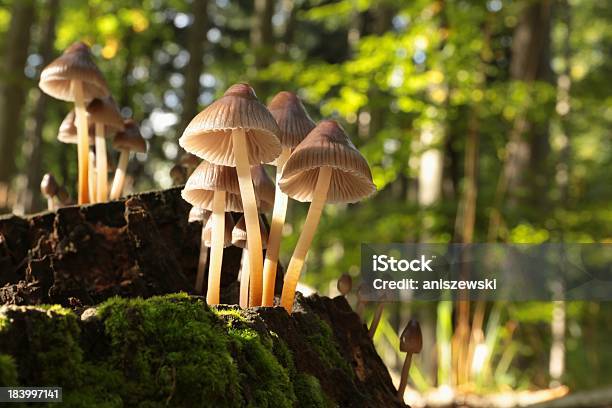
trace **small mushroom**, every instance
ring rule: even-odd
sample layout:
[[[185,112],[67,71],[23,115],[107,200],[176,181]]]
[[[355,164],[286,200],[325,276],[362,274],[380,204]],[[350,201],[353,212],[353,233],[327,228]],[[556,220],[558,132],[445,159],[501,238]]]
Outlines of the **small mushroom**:
[[[95,64],[88,46],[81,42],[77,42],[65,50],[63,54],[48,65],[42,70],[39,86],[43,92],[57,99],[74,102],[75,106],[76,124],[78,136],[78,203],[82,204],[90,202],[88,184],[88,162],[89,142],[87,118],[85,106],[87,102],[95,98],[102,98],[109,95],[108,87],[102,74]]]
[[[401,378],[397,394],[400,399],[403,400],[404,394],[406,388],[413,354],[422,352],[422,335],[419,323],[416,319],[411,319],[402,333],[400,337],[400,351],[406,353],[405,359],[401,374]]]
[[[385,300],[386,300],[384,296],[381,296],[381,298],[378,303],[375,312],[373,319],[368,332],[370,338],[374,338],[375,333],[379,324],[381,320],[384,309],[385,304]]]
[[[49,211],[55,211],[54,198],[58,195],[59,186],[56,180],[52,174],[46,173],[42,178],[40,186],[42,194],[46,197],[47,201],[47,206]]]
[[[278,125],[266,107],[258,101],[253,89],[248,84],[235,84],[228,89],[223,96],[194,117],[179,140],[179,144],[186,150],[213,164],[236,167],[240,190],[240,196],[243,204],[249,243],[249,257],[251,277],[250,283],[249,304],[255,306],[260,305],[262,296],[262,282],[263,254],[260,236],[257,232],[259,217],[250,166],[273,161],[280,154],[281,146],[277,136],[279,132]]]
[[[352,288],[352,279],[350,275],[346,273],[343,273],[337,282],[337,288],[341,295],[343,296],[347,296],[350,292]]]
[[[268,109],[278,124],[280,131],[279,137],[282,147],[280,155],[275,161],[276,169],[276,188],[268,246],[264,263],[263,274],[263,291],[262,306],[272,306],[274,297],[276,277],[282,233],[286,215],[288,199],[287,195],[281,191],[278,183],[281,178],[283,168],[292,151],[307,135],[315,126],[298,97],[293,93],[283,91],[274,96],[268,105]]]
[[[186,168],[178,164],[176,164],[171,168],[170,172],[170,176],[174,185],[182,185],[186,183],[188,176],[188,172]]]
[[[113,140],[113,147],[120,151],[119,160],[111,188],[110,199],[118,199],[122,194],[125,182],[125,178],[131,150],[137,153],[145,153],[147,150],[146,142],[140,133],[137,123],[133,119],[124,120],[124,130],[117,133]]]
[[[355,147],[339,124],[332,120],[324,120],[315,127],[293,152],[284,167],[282,177],[279,183],[281,190],[293,199],[304,202],[311,202],[304,225],[285,275],[281,299],[281,304],[290,314],[293,306],[296,288],[305,259],[315,234],[325,203],[347,203],[356,202],[373,194],[376,190],[367,161]]]
[[[365,307],[368,303],[366,299],[365,292],[366,289],[365,284],[361,283],[358,288],[357,293],[357,299],[356,312],[360,318],[362,321],[364,317]]]
[[[211,211],[213,212],[207,223],[211,223],[210,255],[208,279],[207,298],[207,304],[218,304],[220,297],[221,265],[222,266],[224,235],[226,220],[226,211],[241,211],[238,180],[235,170],[231,167],[215,165],[203,160],[189,178],[181,194],[184,199],[195,207]],[[198,273],[196,280],[196,293],[202,293],[204,275],[203,270]],[[205,241],[203,228],[202,240]]]
[[[248,307],[249,295],[249,276],[250,278],[249,268],[248,241],[247,236],[246,225],[244,216],[242,216],[236,224],[232,232],[232,244],[235,246],[243,249],[240,276],[240,296],[239,305],[244,308]],[[267,245],[268,231],[261,215],[259,218],[260,231],[263,250],[266,249]]]
[[[97,98],[91,101],[87,106],[90,122],[93,122],[95,129],[96,185],[96,193],[95,202],[105,202],[108,198],[108,167],[106,143],[107,129],[111,129],[115,131],[124,131],[124,126],[123,119],[113,98],[109,96],[105,98]]]
[[[200,286],[200,292],[203,285],[203,279],[205,270],[208,260],[208,250],[209,246],[207,246],[205,240],[201,238],[199,259],[198,260],[198,264],[196,277],[201,277],[201,282],[196,281],[196,287]],[[210,216],[211,212],[197,207],[192,207],[189,213],[188,218],[188,223],[196,222],[200,222],[202,225],[202,229],[204,229]],[[203,233],[200,233],[201,237],[203,236]]]

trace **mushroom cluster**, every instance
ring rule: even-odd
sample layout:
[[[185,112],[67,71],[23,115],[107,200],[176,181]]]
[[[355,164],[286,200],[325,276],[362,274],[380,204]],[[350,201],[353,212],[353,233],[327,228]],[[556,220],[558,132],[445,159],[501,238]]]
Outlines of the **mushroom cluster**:
[[[220,303],[220,279],[223,246],[227,243],[227,220],[234,220],[226,212],[242,213],[232,232],[232,244],[244,249],[240,277],[240,303],[241,307],[274,306],[275,283],[283,228],[289,198],[310,203],[308,214],[286,273],[279,303],[290,314],[292,310],[297,284],[324,207],[326,203],[350,203],[359,201],[376,192],[369,167],[365,159],[352,143],[342,127],[334,120],[323,120],[317,125],[310,117],[298,97],[290,92],[281,92],[275,96],[267,107],[259,102],[254,91],[249,85],[241,83],[232,86],[218,99],[193,118],[180,138],[178,143],[189,153],[203,160],[188,179],[182,193],[183,198],[200,211],[211,211],[210,219],[203,226],[201,251],[206,253],[205,235],[210,236],[210,258],[208,262],[208,283],[206,297],[209,304]],[[205,254],[201,253],[196,280],[196,292],[203,292]],[[262,165],[267,163],[276,166],[276,187]],[[260,214],[272,211],[270,231]],[[175,170],[177,182],[181,180],[184,172]],[[210,232],[204,231],[210,222]]]
[[[74,109],[66,117],[60,126],[57,138],[61,143],[77,144],[78,162],[78,175],[77,198],[78,204],[103,202],[109,199],[108,165],[106,137],[114,136],[113,146],[121,152],[110,194],[111,199],[119,198],[122,193],[130,151],[146,152],[146,143],[140,134],[136,123],[132,120],[124,120],[117,105],[113,99],[103,75],[94,62],[89,46],[82,42],[77,42],[65,50],[63,54],[46,66],[41,73],[39,85],[42,91],[54,98],[74,103]]]

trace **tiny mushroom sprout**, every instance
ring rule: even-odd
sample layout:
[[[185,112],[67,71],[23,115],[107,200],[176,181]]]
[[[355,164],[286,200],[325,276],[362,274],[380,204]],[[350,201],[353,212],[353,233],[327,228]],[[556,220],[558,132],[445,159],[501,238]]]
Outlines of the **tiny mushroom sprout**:
[[[78,204],[88,203],[90,199],[89,195],[88,178],[89,142],[86,103],[95,98],[103,98],[109,95],[108,87],[102,74],[93,61],[89,47],[81,42],[77,42],[64,51],[62,55],[53,61],[42,70],[39,86],[43,92],[55,98],[75,103],[76,125],[78,136]]]
[[[343,273],[337,282],[337,289],[342,296],[347,296],[350,292],[352,288],[352,279],[350,275],[346,273]]]
[[[145,140],[142,136],[136,122],[132,119],[124,120],[124,130],[117,133],[113,140],[113,147],[120,151],[117,167],[111,188],[110,199],[118,199],[122,194],[125,182],[127,168],[131,151],[138,153],[146,153],[147,149],[147,145]]]
[[[402,401],[406,387],[413,354],[421,352],[423,340],[420,326],[417,320],[411,319],[402,333],[400,337],[400,351],[406,353],[404,364],[402,369],[400,382],[397,395]]]
[[[96,174],[96,202],[102,202],[107,201],[108,197],[108,175],[107,152],[106,144],[107,128],[117,131],[124,131],[124,125],[123,119],[113,98],[109,96],[105,98],[98,98],[94,99],[88,104],[87,109],[90,120],[95,125],[95,152]]]
[[[232,232],[232,244],[235,246],[243,249],[240,276],[240,290],[239,305],[244,308],[248,307],[249,295],[249,282],[250,278],[249,267],[248,243],[245,219],[243,215],[236,224]],[[266,250],[268,239],[268,231],[262,217],[260,215],[259,220],[260,232],[262,244],[262,248]]]
[[[59,186],[56,180],[52,174],[46,173],[42,178],[40,186],[42,194],[46,197],[47,201],[47,206],[49,211],[53,211],[55,208],[54,202],[54,198],[58,195],[59,190]]]
[[[251,277],[250,284],[249,305],[256,306],[261,305],[263,254],[260,236],[257,232],[259,217],[250,166],[272,162],[281,153],[281,145],[277,136],[279,132],[278,125],[266,107],[258,101],[253,89],[248,84],[235,84],[228,89],[223,96],[194,117],[179,140],[179,144],[186,150],[213,164],[236,167],[248,234],[249,246],[249,258]]]
[[[323,120],[315,127],[293,152],[283,168],[282,178],[279,183],[281,190],[293,199],[304,202],[311,202],[304,225],[285,275],[281,299],[281,304],[289,314],[292,310],[296,288],[306,256],[310,247],[324,207],[325,203],[347,203],[356,202],[373,194],[376,190],[367,161],[355,147],[339,124],[332,120]]]
[[[276,276],[282,233],[287,209],[288,197],[280,190],[279,183],[282,174],[282,170],[292,151],[307,135],[315,126],[298,97],[290,92],[283,91],[277,94],[268,104],[268,108],[280,127],[280,139],[282,147],[281,153],[275,163],[277,168],[276,173],[276,188],[274,205],[267,251],[263,271],[263,293],[262,306],[273,306]]]
[[[182,192],[182,197],[195,207],[213,212],[208,221],[211,226],[211,246],[208,278],[207,297],[208,304],[218,304],[220,297],[221,270],[224,244],[224,235],[226,220],[226,211],[241,211],[238,180],[235,169],[230,167],[212,164],[206,161],[202,161],[189,178]],[[202,269],[196,278],[196,292],[201,293],[203,285],[204,274]],[[205,241],[205,227],[202,232],[202,241]]]

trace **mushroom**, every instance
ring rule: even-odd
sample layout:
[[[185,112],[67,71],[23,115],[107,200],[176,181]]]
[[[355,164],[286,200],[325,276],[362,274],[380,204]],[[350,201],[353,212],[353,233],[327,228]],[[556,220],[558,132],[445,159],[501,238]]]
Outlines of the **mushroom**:
[[[186,169],[186,170],[188,177],[199,164],[200,164],[201,160],[196,156],[192,154],[188,153],[184,153],[180,158],[179,160],[179,164]]]
[[[211,246],[208,279],[207,300],[208,304],[218,304],[220,297],[220,279],[223,250],[226,211],[242,211],[239,193],[240,189],[236,172],[234,168],[212,164],[206,161],[202,161],[189,178],[181,194],[184,199],[195,207],[211,211],[213,212],[208,221],[211,225]],[[196,292],[201,293],[204,276],[203,269],[198,274],[196,280]],[[205,240],[203,228],[201,241]]]
[[[281,148],[277,135],[279,131],[276,122],[265,106],[259,102],[252,88],[246,84],[237,84],[230,87],[223,96],[194,117],[179,140],[179,144],[187,151],[214,164],[236,167],[248,234],[249,258],[251,278],[250,283],[249,304],[255,306],[261,305],[263,257],[261,241],[258,232],[258,212],[251,173],[250,166],[273,161],[280,154]]]
[[[186,183],[188,177],[188,173],[186,168],[178,164],[176,164],[171,168],[170,172],[170,176],[174,185],[182,185]]]
[[[342,296],[347,296],[350,292],[352,288],[352,279],[350,275],[346,273],[343,273],[337,282],[337,288],[338,290]]]
[[[400,351],[406,353],[405,359],[401,374],[401,378],[397,394],[402,401],[406,387],[412,359],[412,355],[416,353],[420,353],[422,349],[422,335],[419,323],[416,319],[411,319],[402,333],[400,337]]]
[[[275,186],[273,181],[267,173],[263,165],[257,165],[255,166],[251,166],[251,172],[258,209],[263,213],[272,211],[275,198]]]
[[[96,158],[94,150],[90,147],[88,157],[89,155],[88,162],[88,190],[89,194],[90,202],[95,203],[97,202],[96,191]]]
[[[88,159],[89,145],[88,128],[85,105],[89,101],[95,98],[102,98],[109,95],[108,87],[102,74],[94,63],[89,47],[81,42],[77,42],[65,50],[63,54],[48,65],[42,70],[39,86],[43,92],[55,98],[75,103],[76,124],[78,136],[78,204],[88,203],[90,199],[88,188]]]
[[[368,332],[370,338],[374,338],[375,333],[379,324],[381,320],[384,309],[385,304],[384,299],[385,301],[384,295],[383,298],[378,302],[373,319]]]
[[[277,94],[268,105],[268,109],[277,122],[280,129],[280,139],[282,147],[281,153],[276,162],[276,187],[275,198],[269,237],[263,271],[263,293],[262,306],[273,306],[276,276],[282,232],[285,221],[288,200],[287,195],[281,191],[278,183],[281,177],[283,168],[293,149],[300,143],[315,126],[298,97],[292,93],[284,91]]]
[[[357,299],[356,312],[360,318],[362,320],[363,320],[365,309],[366,304],[367,306],[367,302],[366,298],[365,293],[366,288],[364,283],[363,285],[363,283],[359,285],[357,292]]]
[[[70,203],[70,196],[65,186],[60,186],[57,193],[57,197],[59,201],[63,206],[71,204]]]
[[[283,168],[282,178],[279,183],[280,189],[290,197],[299,201],[311,203],[304,225],[285,275],[280,304],[291,314],[296,288],[305,259],[313,239],[325,203],[347,203],[356,202],[373,194],[376,190],[367,161],[355,147],[339,124],[332,120],[324,120],[315,127],[293,152]]]
[[[119,160],[111,188],[110,199],[118,199],[122,194],[124,186],[127,167],[131,150],[137,153],[145,153],[147,150],[146,142],[140,133],[137,123],[131,119],[124,120],[124,130],[117,133],[113,140],[113,147],[120,151]]]
[[[196,291],[199,286],[199,293],[201,293],[203,288],[204,274],[204,270],[206,265],[206,261],[208,257],[208,248],[211,248],[211,253],[214,242],[213,240],[215,224],[213,218],[209,215],[202,229],[201,246],[200,256],[198,266],[198,274],[196,280]],[[232,243],[232,233],[234,226],[234,222],[230,213],[225,213],[223,229],[223,233],[222,248],[228,248]],[[207,303],[212,304],[208,299],[212,288],[218,287],[218,295],[220,300],[220,289],[221,263],[219,263],[219,273],[212,276],[209,270],[207,289]],[[201,280],[198,282],[198,276]],[[221,301],[218,299],[217,304]]]
[[[207,246],[205,240],[202,238],[204,234],[204,229],[211,214],[211,212],[195,206],[191,208],[188,217],[188,223],[197,222],[201,222],[202,226],[201,240],[200,247],[200,251],[196,276],[196,290],[198,294],[202,291],[204,274],[205,268],[208,261],[208,250],[209,246]],[[184,170],[180,165],[179,167]]]
[[[97,98],[91,101],[86,108],[89,114],[90,122],[94,122],[95,130],[96,184],[96,202],[102,202],[107,201],[108,197],[108,171],[106,141],[106,128],[110,128],[116,131],[124,131],[124,126],[123,119],[113,98],[109,96],[105,98]]]
[[[235,246],[243,249],[240,276],[240,294],[239,305],[244,308],[248,307],[249,295],[249,285],[250,279],[249,266],[248,243],[246,225],[244,216],[242,216],[236,224],[232,232],[232,244]],[[268,231],[261,215],[259,218],[259,223],[261,239],[263,249],[266,249],[267,245]]]
[[[47,201],[47,206],[49,211],[55,211],[54,199],[58,194],[59,186],[56,180],[52,174],[46,173],[42,178],[40,186],[42,194],[46,197]]]

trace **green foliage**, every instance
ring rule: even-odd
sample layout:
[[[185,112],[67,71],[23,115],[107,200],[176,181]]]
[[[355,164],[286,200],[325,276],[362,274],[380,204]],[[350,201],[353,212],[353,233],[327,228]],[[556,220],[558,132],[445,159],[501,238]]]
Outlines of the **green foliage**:
[[[0,354],[0,387],[13,386],[18,386],[17,374],[17,370],[14,359],[10,356],[5,354]]]

